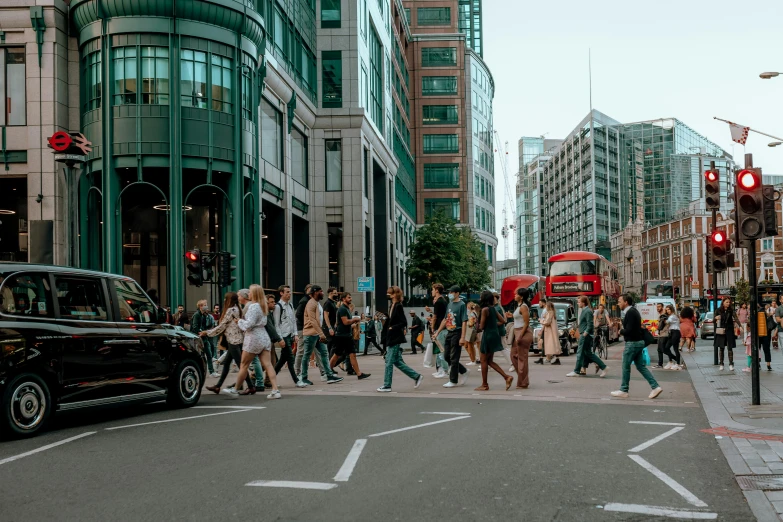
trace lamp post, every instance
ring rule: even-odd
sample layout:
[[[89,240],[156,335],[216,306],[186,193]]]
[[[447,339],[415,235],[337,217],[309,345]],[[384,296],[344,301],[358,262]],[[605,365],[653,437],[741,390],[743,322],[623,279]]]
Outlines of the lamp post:
[[[778,72],[763,72],[758,75],[762,79],[771,79],[780,75],[782,73]]]

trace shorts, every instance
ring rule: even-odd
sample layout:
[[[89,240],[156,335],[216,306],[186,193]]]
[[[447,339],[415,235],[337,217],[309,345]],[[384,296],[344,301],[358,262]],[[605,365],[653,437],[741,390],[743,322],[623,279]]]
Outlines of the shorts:
[[[354,341],[352,337],[342,337],[335,336],[333,339],[333,354],[339,356],[348,356],[354,352]]]

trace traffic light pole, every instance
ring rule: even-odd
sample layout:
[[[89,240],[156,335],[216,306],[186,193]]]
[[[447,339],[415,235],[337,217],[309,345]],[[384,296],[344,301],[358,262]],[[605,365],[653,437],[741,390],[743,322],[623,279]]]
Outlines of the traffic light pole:
[[[714,322],[718,309],[717,271],[713,266],[712,271],[712,285],[713,317]],[[717,210],[713,209],[712,212],[712,230],[716,230],[717,226]],[[718,346],[714,342],[714,361],[713,363],[716,367],[719,363]]]
[[[756,241],[750,241],[748,244],[748,264],[750,284],[750,309],[749,313],[750,317],[751,339],[751,352],[752,364],[751,368],[752,388],[752,405],[760,405],[760,376],[758,344],[758,307],[757,303],[758,295],[758,283],[756,263]],[[753,161],[752,154],[745,154],[745,169],[753,168]]]

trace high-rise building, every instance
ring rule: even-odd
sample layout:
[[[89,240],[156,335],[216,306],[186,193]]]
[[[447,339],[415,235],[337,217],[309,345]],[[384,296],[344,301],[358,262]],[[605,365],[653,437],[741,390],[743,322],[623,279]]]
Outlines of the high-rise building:
[[[571,132],[544,167],[540,188],[541,240],[541,265],[546,271],[546,258],[556,253],[569,250],[594,251],[608,258],[612,255],[610,237],[632,221],[641,220],[646,227],[671,220],[677,212],[703,196],[703,170],[712,160],[725,173],[733,168],[733,160],[729,154],[676,119],[671,118],[624,124],[594,110]],[[726,201],[728,176],[724,175],[723,201]]]
[[[407,0],[403,2],[411,23],[412,44],[409,56],[415,75],[412,124],[416,162],[419,223],[425,223],[434,212],[443,211],[459,223],[470,227],[478,237],[491,264],[495,262],[498,241],[495,232],[495,193],[492,102],[494,97],[494,80],[482,58],[481,1]]]

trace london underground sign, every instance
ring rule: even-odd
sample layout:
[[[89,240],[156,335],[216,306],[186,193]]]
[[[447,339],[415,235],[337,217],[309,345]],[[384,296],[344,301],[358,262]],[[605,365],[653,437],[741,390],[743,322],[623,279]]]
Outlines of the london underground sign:
[[[48,138],[48,145],[55,153],[55,160],[59,162],[64,162],[72,165],[74,162],[85,162],[88,154],[92,151],[92,144],[83,134],[74,132],[70,133],[63,131],[58,131]]]
[[[58,131],[51,136],[48,140],[49,146],[57,152],[63,153],[67,151],[71,146],[73,142],[71,136],[67,133],[63,131]]]

